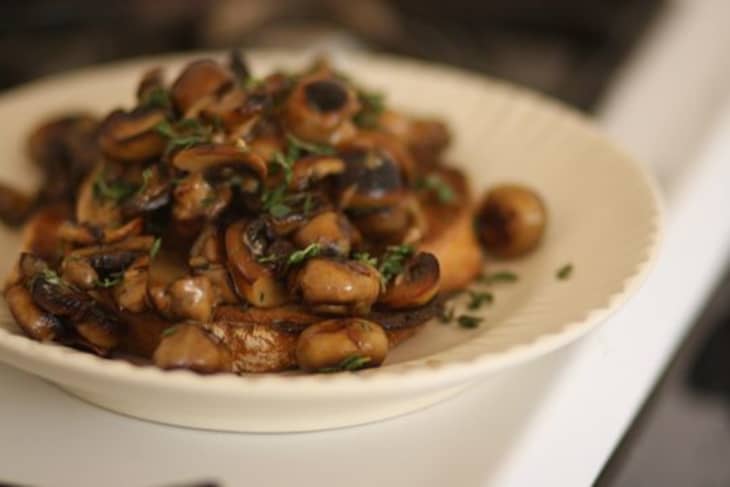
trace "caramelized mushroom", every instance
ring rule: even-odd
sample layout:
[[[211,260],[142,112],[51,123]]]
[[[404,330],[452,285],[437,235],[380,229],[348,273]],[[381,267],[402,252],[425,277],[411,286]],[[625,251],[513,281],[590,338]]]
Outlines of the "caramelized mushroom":
[[[175,280],[166,287],[154,286],[150,288],[150,297],[156,308],[165,316],[172,320],[191,320],[203,322],[210,319],[214,308],[217,303],[215,292],[208,278],[201,276],[190,276]]]
[[[172,179],[169,173],[160,165],[154,165],[147,169],[143,174],[142,186],[131,196],[125,200],[122,206],[122,211],[125,217],[129,217],[158,210],[169,203],[171,198]]]
[[[189,369],[202,374],[231,371],[231,354],[227,347],[214,336],[206,331],[202,327],[195,324],[180,324],[163,334],[162,340],[153,355],[154,363],[159,367],[165,369]]]
[[[9,287],[5,292],[4,296],[10,311],[18,324],[26,335],[38,341],[51,341],[63,334],[64,330],[63,326],[60,320],[51,314],[43,311],[35,304],[29,290],[23,285],[17,284]]]
[[[245,151],[235,145],[217,144],[204,144],[179,151],[172,159],[172,165],[179,170],[190,172],[205,172],[209,174],[214,171],[228,168],[238,174],[253,176],[256,181],[263,181],[267,175],[267,166],[265,161],[255,153]],[[257,190],[257,186],[252,189]]]
[[[62,263],[62,278],[68,282],[83,290],[93,289],[99,280],[99,275],[91,264],[85,259],[77,257],[66,257]]]
[[[539,243],[543,235],[547,217],[545,207],[540,197],[533,191],[525,186],[517,185],[503,185],[494,188],[488,192],[477,213],[476,222],[477,235],[487,250],[498,257],[511,258],[522,256],[534,249]]]
[[[381,288],[379,273],[373,267],[357,261],[345,261],[316,257],[307,260],[300,270],[296,273],[293,291],[315,310],[321,312],[340,314],[353,314],[362,315],[366,314],[379,295]]]
[[[286,293],[277,280],[273,268],[259,263],[256,258],[262,258],[269,244],[266,240],[264,223],[259,220],[254,222],[240,221],[229,226],[225,233],[225,244],[228,266],[238,294],[254,306],[263,307],[272,307],[282,305],[287,299]]]
[[[167,144],[165,138],[155,130],[156,126],[166,119],[164,110],[156,108],[146,108],[142,107],[128,112],[118,110],[111,113],[101,124],[99,131],[99,145],[104,154],[110,158],[123,161],[140,161],[150,159],[162,154]]]
[[[124,272],[121,277],[121,281],[112,288],[112,293],[118,310],[139,313],[143,311],[147,308],[147,301],[150,259],[149,255],[143,255],[135,260]]]
[[[401,113],[390,110],[385,110],[378,119],[378,126],[393,135],[404,141],[417,162],[424,167],[432,166],[437,163],[440,157],[450,142],[451,136],[445,124],[437,120],[412,118]]]
[[[173,208],[173,215],[176,220],[183,223],[202,219],[211,220],[215,218],[228,207],[233,197],[232,189],[228,186],[213,187],[199,171],[186,177],[178,183],[173,192],[174,201]]]
[[[193,117],[209,103],[213,101],[216,96],[232,86],[234,81],[232,73],[227,69],[215,61],[206,59],[190,63],[179,76],[171,87],[171,97],[176,107],[186,118]]]
[[[33,197],[4,184],[0,183],[0,221],[10,226],[17,226],[26,221],[32,210],[35,202]]]
[[[289,97],[284,108],[284,121],[288,129],[301,139],[314,142],[335,144],[353,135],[355,131],[354,126],[351,121],[352,116],[360,110],[360,105],[353,89],[342,81],[332,77],[317,74],[301,79]]]
[[[305,248],[312,244],[318,244],[322,250],[322,253],[346,256],[350,253],[352,241],[356,238],[356,231],[343,214],[332,211],[327,211],[316,216],[294,233],[293,241],[299,248]]]
[[[98,225],[90,223],[80,223],[69,221],[64,222],[58,229],[58,235],[64,241],[73,243],[78,245],[109,244],[115,243],[131,237],[137,236],[142,232],[144,225],[144,220],[141,218],[135,218],[120,226],[111,227]]]
[[[163,89],[165,84],[163,76],[163,72],[161,68],[155,67],[144,73],[137,87],[136,95],[139,103],[144,104],[149,101],[150,95],[157,90]]]
[[[376,366],[381,364],[385,358],[389,348],[388,339],[384,330],[378,324],[359,318],[345,318],[324,321],[312,325],[302,332],[297,342],[296,351],[296,356],[299,367],[307,371],[321,371],[325,369],[336,369],[343,366],[346,360],[353,358],[360,359],[361,366]]]
[[[306,189],[313,183],[321,180],[327,177],[344,172],[345,168],[345,162],[340,158],[328,156],[309,156],[300,159],[295,162],[292,169],[292,176],[289,188],[296,191],[301,191]]]
[[[440,270],[438,261],[432,254],[420,252],[407,261],[403,270],[388,287],[379,301],[392,309],[403,309],[419,307],[425,305],[435,297],[439,290]]]

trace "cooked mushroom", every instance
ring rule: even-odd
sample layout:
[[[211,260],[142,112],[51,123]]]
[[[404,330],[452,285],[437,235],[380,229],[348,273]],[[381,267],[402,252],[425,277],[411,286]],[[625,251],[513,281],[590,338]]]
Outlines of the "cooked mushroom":
[[[377,324],[360,318],[345,318],[324,321],[312,325],[302,332],[297,342],[296,353],[297,362],[300,368],[309,371],[320,371],[327,369],[348,368],[348,359],[356,359],[357,368],[375,366],[380,365],[384,360],[389,349],[388,339],[384,330]]]
[[[167,144],[166,139],[154,128],[167,118],[163,109],[141,107],[128,112],[118,110],[111,113],[101,124],[99,131],[99,145],[104,154],[110,158],[123,161],[141,161],[153,158],[162,154]]]
[[[230,71],[218,63],[212,60],[201,60],[189,64],[179,76],[171,87],[171,94],[173,102],[180,112],[187,118],[193,117],[217,96],[233,85],[234,79]]]
[[[127,269],[137,258],[148,255],[153,246],[156,239],[152,236],[147,235],[133,237],[123,241],[112,244],[85,247],[74,250],[69,253],[67,258],[70,260],[75,259],[82,259],[89,263],[98,274],[102,277],[120,273]]]
[[[171,176],[165,166],[159,165],[154,165],[144,171],[142,177],[142,183],[135,193],[125,200],[122,206],[122,212],[125,217],[132,217],[144,213],[155,211],[167,205],[171,199],[171,192],[173,184]]]
[[[432,300],[438,294],[440,275],[439,262],[432,254],[421,252],[413,256],[406,262],[403,270],[393,281],[378,301],[393,309],[404,309],[422,306]]]
[[[75,214],[76,223],[89,224],[99,228],[114,227],[120,224],[122,219],[121,210],[116,200],[100,197],[98,190],[99,181],[105,180],[106,164],[98,164],[87,176],[82,183],[79,189],[76,201]]]
[[[152,301],[159,312],[172,320],[192,320],[202,322],[210,319],[214,308],[217,303],[216,294],[208,278],[201,276],[189,276],[175,280],[166,287],[157,285],[151,286],[149,293]]]
[[[197,172],[186,177],[179,182],[173,191],[174,203],[172,212],[176,221],[184,223],[201,219],[210,220],[215,218],[228,207],[233,197],[232,189],[228,186],[215,187],[208,182],[201,173]]]
[[[303,226],[297,230],[293,237],[294,243],[301,248],[305,248],[312,244],[318,244],[322,253],[345,256],[349,255],[352,242],[357,239],[356,230],[350,223],[345,216],[340,213],[332,211],[327,211],[316,216]]]
[[[304,78],[298,82],[285,104],[283,117],[287,128],[298,137],[304,140],[322,143],[335,144],[353,135],[355,130],[350,118],[360,110],[360,105],[353,89],[342,81],[333,77],[319,74],[315,74]]]
[[[441,121],[437,120],[413,118],[391,110],[385,110],[378,119],[378,126],[400,139],[405,141],[416,161],[422,166],[426,167],[435,165],[450,142],[451,136],[445,124]]]
[[[107,244],[116,243],[125,239],[139,235],[142,231],[144,227],[144,220],[141,218],[135,218],[120,226],[102,226],[91,223],[81,223],[69,221],[65,221],[58,229],[58,234],[61,240],[79,245]]]
[[[118,310],[123,311],[129,311],[133,313],[139,313],[147,308],[147,303],[149,272],[150,258],[148,255],[143,255],[135,260],[122,274],[120,282],[112,287],[112,293]]]
[[[207,225],[203,230],[192,246],[188,263],[194,275],[207,277],[216,292],[216,301],[229,304],[239,302],[228,271],[225,266],[226,260],[220,233],[217,227],[213,225]]]
[[[202,374],[231,371],[231,357],[229,349],[215,337],[196,324],[181,324],[175,326],[168,332],[164,333],[161,341],[154,353],[154,363],[159,367],[165,369],[189,369]]]
[[[290,189],[297,191],[302,191],[308,188],[311,184],[319,181],[329,176],[343,173],[345,169],[345,164],[343,160],[337,157],[325,156],[308,156],[298,160],[293,164],[291,181],[289,185]]]
[[[66,205],[55,205],[44,207],[38,210],[26,224],[22,232],[22,246],[23,250],[33,254],[44,260],[54,263],[58,262],[65,247],[61,237],[61,229],[70,213],[70,208]]]
[[[0,221],[10,226],[17,226],[25,222],[32,211],[35,203],[34,197],[1,183],[0,184]]]
[[[228,169],[234,173],[243,176],[247,175],[253,177],[253,184],[266,178],[267,174],[267,164],[262,158],[252,152],[242,150],[239,146],[224,144],[204,144],[182,150],[175,154],[172,160],[172,165],[179,170],[190,172],[204,172],[208,175],[216,176],[224,169]],[[248,191],[259,189],[257,185]]]
[[[86,290],[95,288],[99,279],[99,275],[91,264],[85,259],[71,256],[64,259],[62,263],[62,278],[68,282],[82,289]]]
[[[266,230],[266,225],[261,219],[250,223],[243,220],[230,225],[225,231],[225,244],[228,266],[238,294],[254,306],[263,307],[272,307],[281,305],[287,301],[286,293],[276,278],[273,265],[265,265],[256,260],[263,257],[270,244],[267,239]]]
[[[353,137],[346,140],[337,146],[338,154],[349,163],[346,154],[357,159],[363,157],[359,154],[366,154],[365,162],[368,168],[376,167],[380,162],[394,164],[397,168],[401,179],[406,185],[414,180],[415,163],[408,149],[401,140],[387,133],[375,131],[361,130]]]
[[[477,212],[476,221],[476,229],[480,240],[487,250],[498,257],[511,258],[522,256],[534,249],[540,242],[545,228],[547,216],[545,207],[540,197],[532,189],[519,185],[510,184],[498,186],[489,191]]]
[[[339,155],[346,163],[346,171],[335,178],[337,188],[339,192],[340,206],[352,210],[361,211],[392,206],[400,203],[406,195],[406,188],[403,174],[398,164],[386,153],[376,148],[365,148],[357,146],[348,146],[340,148]]]
[[[299,296],[316,311],[330,313],[363,315],[367,313],[381,291],[380,275],[372,266],[356,261],[344,261],[326,258],[316,257],[308,259],[296,274],[294,280],[293,292]]]
[[[7,288],[4,295],[6,302],[11,313],[22,330],[30,337],[36,340],[43,341],[51,341],[61,336],[64,332],[64,328],[60,320],[51,314],[43,311],[35,304],[31,295],[27,288],[23,285],[19,284],[15,284]]]
[[[139,103],[143,105],[149,103],[150,95],[156,91],[164,89],[165,84],[162,70],[160,67],[156,67],[149,70],[143,74],[137,87],[136,95]]]
[[[233,369],[235,373],[248,372],[274,372],[290,369],[296,366],[295,350],[297,338],[301,331],[309,325],[321,320],[321,318],[296,307],[287,306],[267,309],[255,308],[244,308],[237,306],[222,306],[217,309],[213,321],[204,324],[203,326],[229,346],[233,357]]]

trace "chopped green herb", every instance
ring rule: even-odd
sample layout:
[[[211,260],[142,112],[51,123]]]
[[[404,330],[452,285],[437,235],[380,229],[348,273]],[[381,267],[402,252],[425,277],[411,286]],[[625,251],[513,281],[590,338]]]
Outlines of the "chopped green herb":
[[[330,373],[344,371],[355,371],[361,369],[371,362],[371,357],[356,355],[352,355],[342,360],[339,364],[333,367],[322,368],[317,372],[324,373]]]
[[[288,132],[287,137],[288,146],[290,151],[296,150],[296,152],[304,151],[314,155],[331,155],[335,153],[334,148],[328,145],[312,143],[304,141],[289,133]]]
[[[453,201],[455,197],[455,190],[437,174],[430,174],[425,177],[418,180],[415,187],[420,190],[433,191],[441,203],[449,203]]]
[[[113,287],[122,282],[123,278],[123,273],[114,273],[100,280],[96,280],[94,283],[96,287],[107,288]]]
[[[414,248],[409,245],[400,245],[398,246],[391,246],[387,247],[386,252],[383,256],[378,269],[381,275],[384,284],[386,284],[393,278],[403,272],[405,260],[413,254]]]
[[[358,252],[353,254],[353,258],[358,261],[369,265],[373,267],[377,267],[377,259],[371,256],[366,252]]]
[[[305,248],[294,252],[289,255],[287,262],[287,266],[297,265],[309,258],[317,256],[321,251],[321,246],[316,243],[312,243]]]
[[[561,267],[556,273],[556,278],[560,280],[564,280],[568,279],[572,275],[574,268],[573,264],[572,263],[568,263]]]
[[[481,275],[477,278],[479,282],[485,284],[492,284],[501,282],[506,283],[516,282],[518,279],[518,275],[510,271],[501,271],[486,275]]]
[[[454,320],[455,311],[453,306],[452,306],[448,308],[444,308],[440,314],[439,313],[439,318],[440,322],[445,324],[449,323]]]
[[[203,208],[209,208],[216,202],[217,198],[216,192],[212,192],[208,194],[201,200],[201,204]]]
[[[475,310],[480,308],[484,304],[491,304],[494,298],[492,294],[488,292],[476,292],[470,291],[469,294],[471,299],[467,307],[471,310]]]
[[[483,318],[467,315],[460,315],[457,319],[458,324],[462,327],[472,329],[478,327],[483,320]]]
[[[137,192],[137,187],[129,182],[123,180],[107,182],[105,170],[101,170],[94,181],[93,186],[94,195],[99,199],[107,199],[115,202],[119,202],[127,198]]]
[[[292,211],[289,206],[283,203],[275,203],[269,208],[269,212],[273,217],[277,218],[281,218],[287,216]]]
[[[153,243],[152,247],[150,248],[149,255],[151,259],[154,259],[160,251],[162,242],[162,238],[158,236]]]
[[[166,337],[171,335],[175,333],[179,327],[176,325],[174,326],[169,327],[162,331],[161,335],[162,337]]]
[[[156,131],[168,139],[168,143],[165,152],[167,154],[178,149],[186,149],[199,144],[209,142],[210,138],[210,128],[203,126],[197,119],[183,119],[174,126],[168,121],[162,121],[155,126]]]
[[[308,217],[311,210],[312,202],[312,197],[311,193],[306,193],[305,198],[303,204],[303,208],[302,210],[305,217]]]
[[[45,268],[41,273],[41,278],[47,282],[54,285],[59,285],[62,283],[61,279],[57,273],[51,269]]]
[[[284,180],[288,186],[290,182],[292,177],[292,167],[296,159],[286,157],[280,152],[276,152],[273,157],[269,164],[269,168],[272,173],[275,173],[279,170],[283,171],[284,175]]]
[[[160,108],[167,109],[171,108],[170,94],[164,87],[158,86],[151,89],[145,96],[141,103],[142,106],[150,108]]]
[[[358,90],[358,98],[362,107],[362,109],[355,115],[354,120],[357,125],[364,128],[373,128],[377,126],[379,118],[385,108],[385,96],[379,92],[369,92],[362,90]]]

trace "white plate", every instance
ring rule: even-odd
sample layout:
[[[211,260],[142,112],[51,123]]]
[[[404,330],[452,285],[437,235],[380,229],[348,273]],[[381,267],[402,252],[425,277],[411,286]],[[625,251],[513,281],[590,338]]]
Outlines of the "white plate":
[[[508,264],[488,263],[492,270],[507,268],[521,276],[518,283],[495,287],[496,302],[482,312],[486,321],[475,331],[435,322],[395,351],[382,368],[353,373],[318,375],[199,376],[186,371],[163,371],[100,358],[65,347],[34,342],[20,334],[4,308],[0,320],[0,360],[50,380],[75,395],[106,408],[145,419],[192,427],[240,431],[295,431],[330,428],[373,421],[418,409],[453,395],[476,380],[555,349],[579,337],[610,315],[639,287],[657,253],[661,227],[661,206],[654,182],[641,166],[600,134],[579,114],[533,93],[469,73],[408,60],[376,56],[350,55],[335,62],[365,85],[384,90],[393,105],[413,112],[438,115],[449,123],[456,137],[448,158],[466,170],[476,192],[498,182],[517,181],[536,187],[549,206],[550,222],[543,247],[529,258]],[[104,112],[118,105],[130,105],[138,76],[149,66],[165,65],[171,77],[189,56],[142,60],[76,72],[35,83],[0,96],[0,148],[3,180],[28,188],[36,181],[24,154],[25,135],[38,121],[52,113],[80,107]],[[305,56],[259,51],[250,56],[256,74],[281,66],[302,66]],[[0,272],[6,272],[16,255],[17,236],[2,229]],[[557,281],[555,271],[569,261],[575,266],[571,279]]]

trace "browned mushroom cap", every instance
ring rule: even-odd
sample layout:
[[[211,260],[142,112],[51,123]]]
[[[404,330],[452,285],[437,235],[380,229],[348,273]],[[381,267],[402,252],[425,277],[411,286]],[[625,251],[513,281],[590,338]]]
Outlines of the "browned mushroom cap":
[[[186,117],[194,116],[218,95],[233,85],[234,81],[233,75],[227,68],[212,60],[205,59],[189,63],[173,84],[171,88],[172,100],[179,111]]]
[[[368,238],[384,243],[415,243],[427,232],[427,223],[418,201],[407,194],[401,201],[392,206],[351,212],[351,220],[360,232]]]
[[[545,207],[540,197],[533,191],[525,186],[517,185],[501,185],[488,192],[477,213],[476,222],[477,235],[487,250],[497,256],[505,258],[510,258],[522,256],[534,249],[539,243],[543,235],[547,217]]]
[[[287,129],[303,140],[324,143],[337,143],[353,135],[355,131],[354,126],[351,122],[352,116],[360,110],[360,105],[354,90],[344,82],[329,75],[314,74],[299,81],[286,102],[283,117]]]
[[[274,372],[290,369],[296,367],[295,349],[297,338],[303,329],[322,319],[296,306],[286,306],[275,308],[245,308],[238,306],[220,306],[215,313],[214,320],[203,325],[207,329],[220,338],[231,349],[233,356],[233,369],[235,373],[250,372]]]
[[[52,341],[64,333],[64,328],[60,320],[51,314],[43,311],[33,302],[33,298],[28,290],[24,285],[16,284],[8,288],[5,292],[5,299],[8,305],[9,310],[24,333],[35,340],[44,341]]]
[[[141,256],[148,255],[154,244],[155,240],[153,236],[146,235],[142,236],[133,237],[123,241],[108,245],[92,246],[82,248],[71,251],[68,255],[68,259],[81,259],[86,260],[101,276],[122,272]]]
[[[376,162],[373,158],[380,160],[386,160],[393,163],[398,167],[401,177],[405,183],[409,183],[413,181],[415,174],[415,163],[410,152],[403,142],[393,135],[384,132],[364,130],[358,132],[355,136],[338,145],[338,153],[352,153],[356,154],[362,152],[369,153],[369,161],[372,165]]]
[[[324,253],[345,256],[349,255],[351,248],[352,242],[357,239],[357,231],[350,223],[344,215],[340,213],[332,211],[327,211],[316,216],[298,230],[294,235],[293,240],[296,245],[301,248],[305,248],[312,244],[318,244]]]
[[[247,93],[239,88],[233,88],[223,94],[218,98],[209,103],[202,111],[201,116],[221,126],[227,132],[230,139],[234,140],[241,137],[247,137],[260,119],[260,117],[271,104],[271,98],[265,94]]]
[[[17,226],[26,221],[32,210],[35,202],[34,197],[4,184],[0,183],[0,221],[10,226]]]
[[[345,172],[345,164],[343,160],[337,157],[325,156],[309,156],[300,159],[295,162],[292,169],[292,177],[289,186],[289,188],[295,191],[301,191],[307,189],[311,184],[333,175]]]
[[[90,223],[81,223],[66,221],[59,227],[58,232],[59,237],[64,241],[70,242],[80,245],[90,245],[103,243],[108,244],[115,243],[128,238],[139,235],[142,231],[144,227],[144,220],[141,218],[135,218],[120,226],[114,227],[103,227]]]
[[[99,275],[92,265],[86,259],[75,257],[66,257],[62,262],[61,268],[62,272],[62,278],[66,281],[81,289],[86,290],[93,289],[99,281]]]
[[[198,172],[204,172],[209,175],[228,169],[237,173],[248,174],[252,176],[258,181],[264,180],[267,175],[267,164],[262,158],[252,152],[243,150],[236,145],[222,144],[204,144],[179,151],[172,159],[172,165],[177,169],[193,173]],[[253,188],[254,192],[258,187],[257,186]]]
[[[227,347],[214,336],[206,331],[202,327],[195,324],[180,324],[169,330],[163,337],[154,354],[154,364],[163,369],[188,369],[204,374],[231,371],[231,354]]]
[[[309,371],[320,371],[324,369],[336,369],[343,366],[346,360],[355,358],[360,360],[360,368],[380,365],[384,361],[389,348],[388,339],[384,330],[378,324],[359,318],[343,318],[324,321],[310,326],[301,334],[297,342],[296,352],[297,362],[300,368]]]
[[[349,143],[338,148],[339,154],[346,164],[345,172],[336,177],[336,185],[340,195],[340,206],[355,210],[365,210],[393,206],[401,203],[407,195],[406,182],[406,177],[399,163],[395,161],[389,152],[378,146],[371,146]]]
[[[318,257],[309,259],[296,274],[294,278],[293,292],[299,296],[317,312],[340,314],[353,314],[362,315],[367,314],[381,291],[380,275],[373,267],[356,261],[344,261]]]
[[[378,301],[393,309],[404,309],[420,307],[432,300],[437,294],[439,290],[440,270],[438,261],[432,254],[419,252],[406,262],[403,272],[396,277]]]
[[[230,187],[224,185],[216,188],[207,181],[201,173],[194,173],[179,181],[173,192],[174,203],[173,208],[173,217],[180,222],[187,222],[202,219],[212,220],[222,213],[229,205],[233,197],[233,193]]]
[[[23,229],[22,242],[22,249],[33,254],[44,260],[54,263],[58,261],[62,252],[64,247],[61,237],[61,228],[66,220],[70,215],[70,208],[66,205],[55,205],[42,208],[34,214],[32,218],[28,221]]]
[[[162,154],[167,144],[166,139],[155,130],[156,126],[165,120],[166,116],[164,110],[156,108],[149,108],[141,107],[128,112],[117,110],[111,113],[101,124],[99,131],[99,144],[104,154],[110,158],[123,161],[138,161],[150,159]]]
[[[139,102],[144,103],[148,101],[150,94],[158,90],[163,89],[165,85],[164,80],[164,74],[162,68],[159,67],[155,67],[144,73],[137,87],[136,95]]]
[[[128,267],[124,271],[121,277],[121,281],[112,287],[112,294],[118,310],[123,311],[129,311],[133,313],[138,313],[144,311],[147,307],[147,302],[150,258],[148,254],[139,257]]]
[[[421,165],[427,167],[438,163],[443,152],[448,146],[452,136],[444,122],[437,120],[415,118],[409,117],[401,113],[390,110],[385,110],[378,119],[378,127],[397,137],[405,143],[416,161]]]
[[[162,168],[165,166],[155,165],[146,169],[143,173],[143,180],[141,185],[135,193],[125,200],[122,206],[122,213],[127,218],[157,210],[168,204],[171,199],[171,192],[173,184],[172,177],[168,170]]]
[[[151,286],[149,293],[152,301],[159,312],[170,320],[183,320],[206,321],[210,319],[214,308],[217,303],[216,294],[208,278],[201,276],[189,276],[172,281],[167,287],[157,286]]]
[[[28,139],[28,150],[31,160],[42,169],[44,175],[38,198],[42,202],[68,200],[68,195],[73,192],[98,160],[100,154],[97,142],[98,121],[92,116],[82,113],[72,113],[43,122],[33,131]]]
[[[112,350],[117,347],[120,342],[123,335],[121,322],[112,314],[108,311],[98,306],[91,306],[85,315],[73,323],[74,328],[82,339],[81,345],[88,347],[97,354],[102,355],[106,355]]]
[[[91,171],[90,171],[82,183],[79,189],[76,201],[75,216],[76,221],[80,223],[90,224],[101,228],[118,226],[122,219],[121,210],[116,201],[109,199],[103,199],[98,197],[96,187],[99,181],[105,174],[105,164],[99,164]]]
[[[285,291],[277,280],[273,268],[260,263],[256,260],[263,257],[269,246],[261,220],[257,220],[253,222],[243,220],[230,225],[225,231],[225,244],[228,266],[238,294],[254,306],[263,307],[272,307],[281,305],[287,301],[287,296]]]

